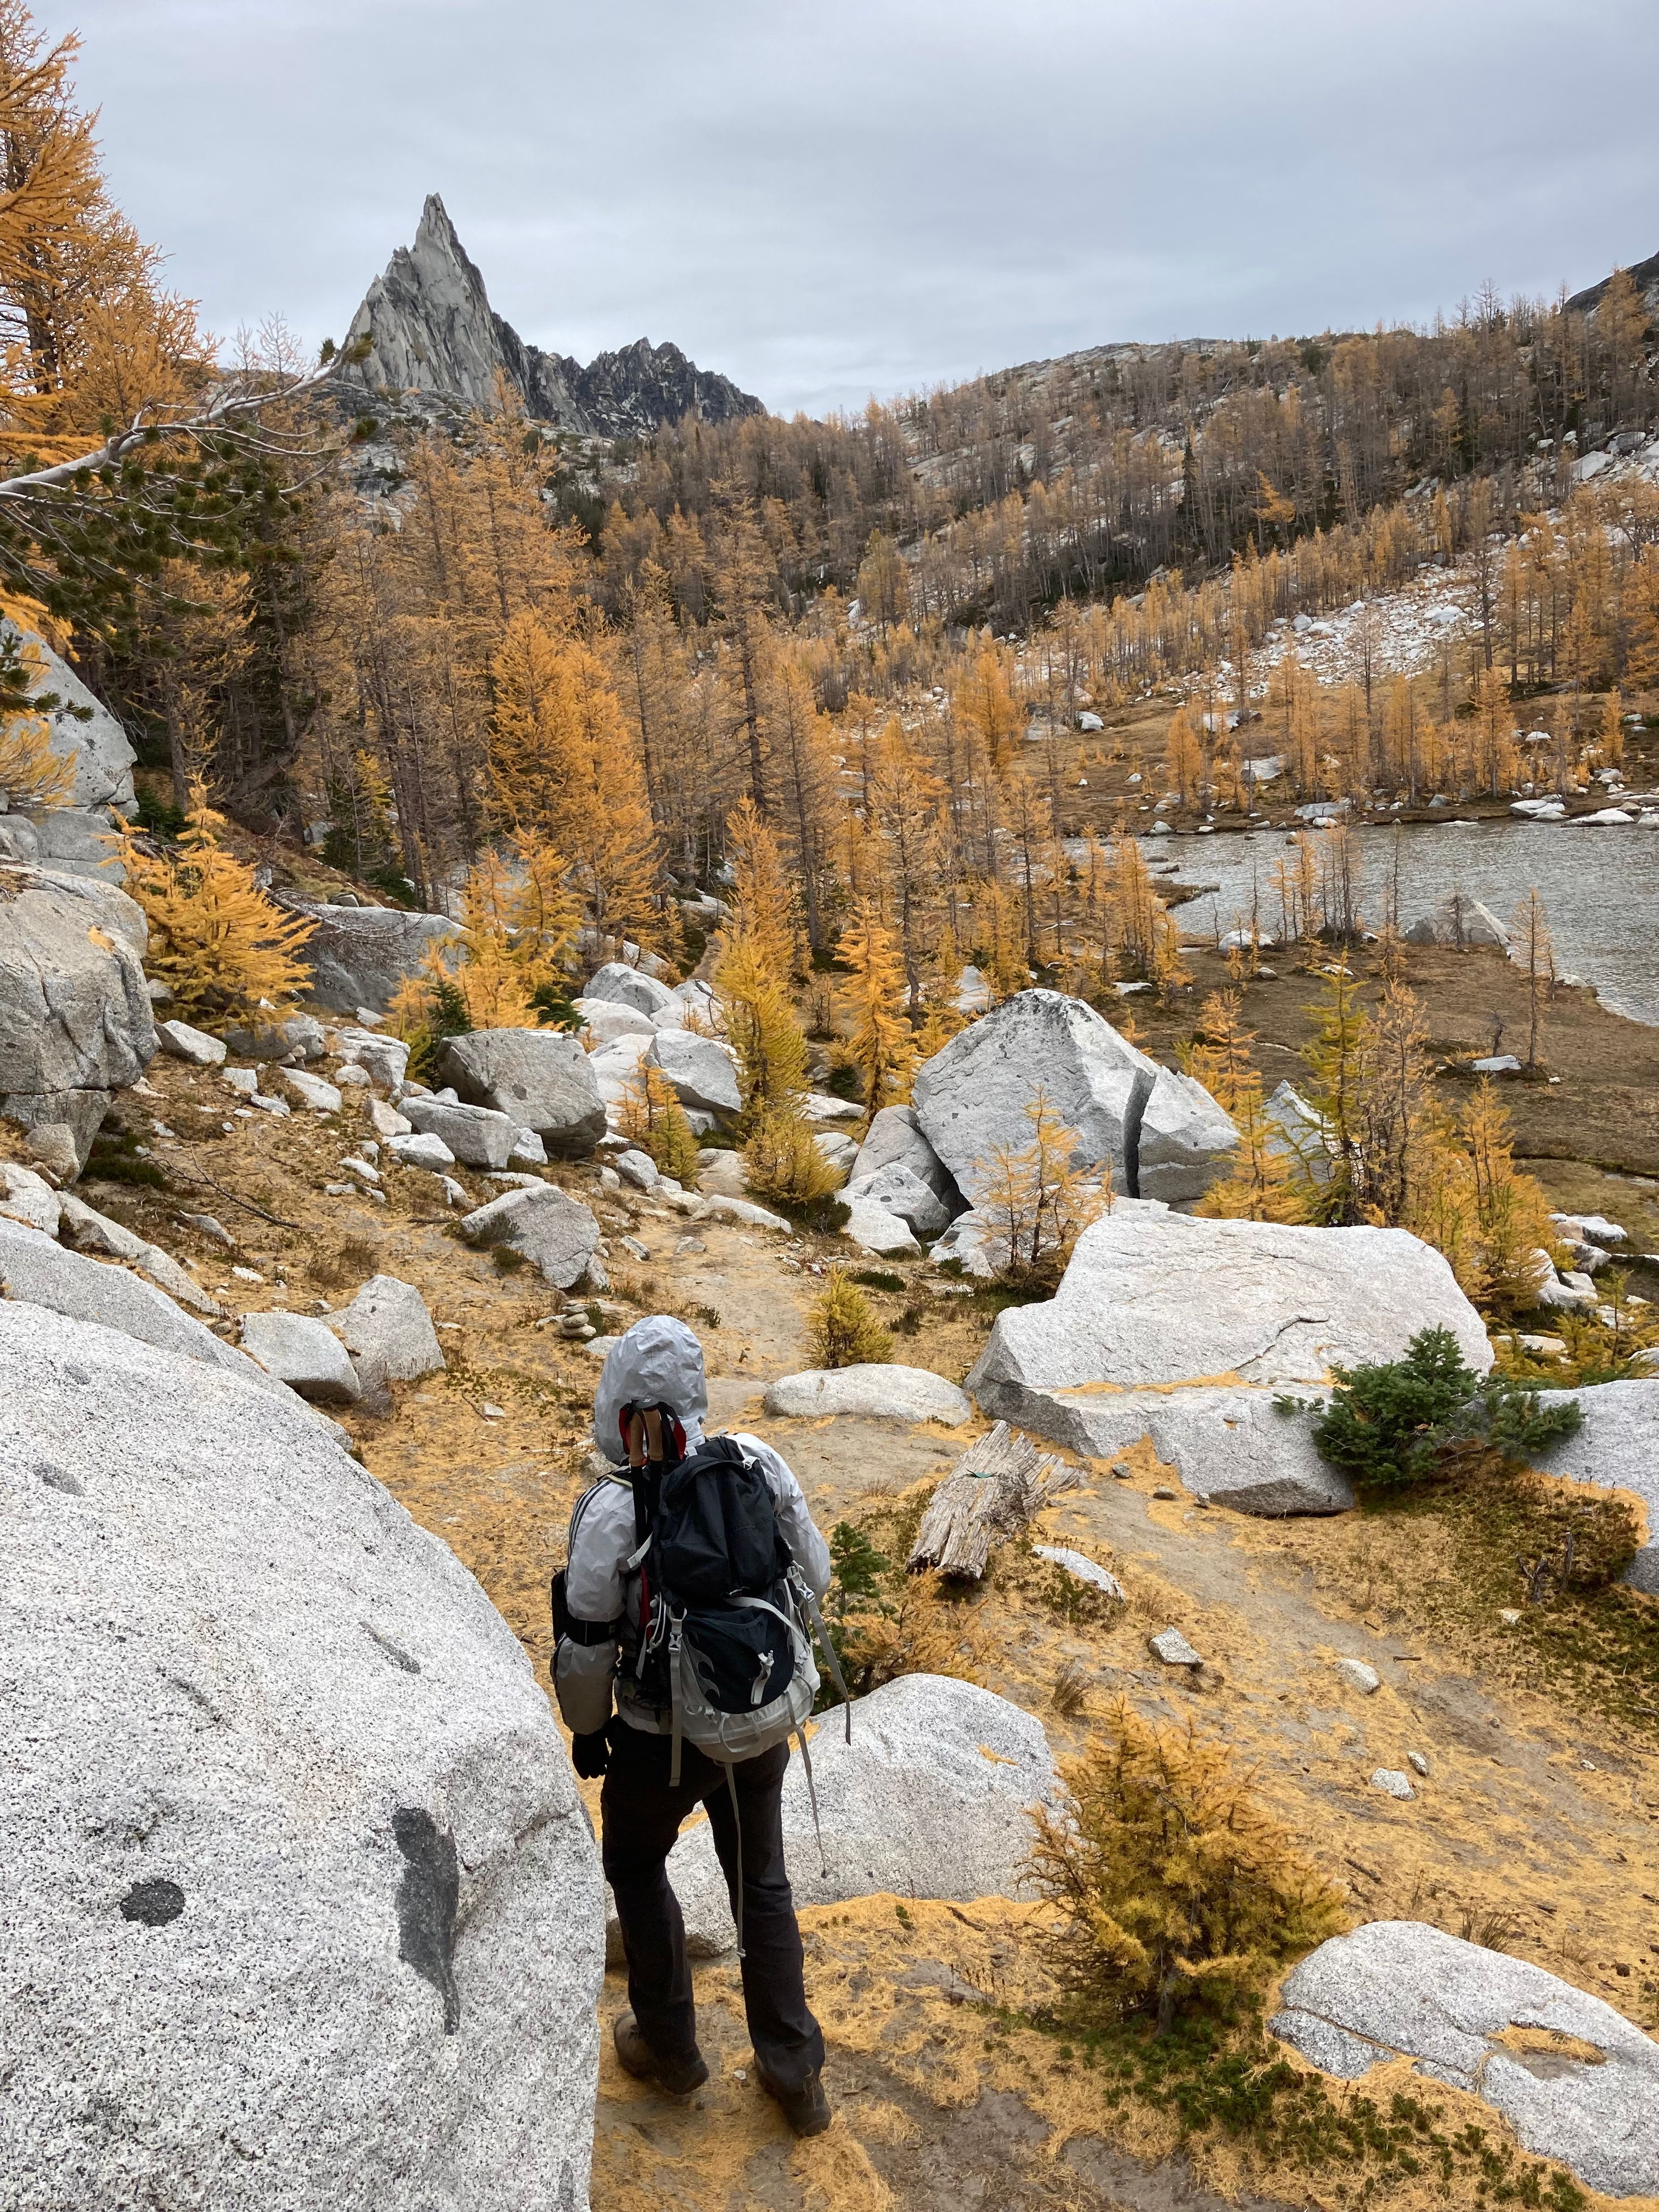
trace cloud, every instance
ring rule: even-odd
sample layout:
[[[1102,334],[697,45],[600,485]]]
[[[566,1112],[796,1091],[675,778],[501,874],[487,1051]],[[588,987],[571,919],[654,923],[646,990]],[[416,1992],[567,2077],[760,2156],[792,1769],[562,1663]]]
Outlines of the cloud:
[[[341,334],[369,279],[412,234],[424,194],[440,191],[501,312],[535,343],[583,357],[641,336],[672,339],[783,411],[821,411],[1112,338],[1301,331],[1427,318],[1492,280],[1504,294],[1577,287],[1659,247],[1659,137],[1650,126],[1659,15],[1647,0],[846,0],[835,9],[791,0],[635,0],[627,9],[538,0],[84,0],[63,12],[36,0],[46,27],[82,31],[82,96],[95,104],[114,191],[219,332],[279,311],[307,341]]]

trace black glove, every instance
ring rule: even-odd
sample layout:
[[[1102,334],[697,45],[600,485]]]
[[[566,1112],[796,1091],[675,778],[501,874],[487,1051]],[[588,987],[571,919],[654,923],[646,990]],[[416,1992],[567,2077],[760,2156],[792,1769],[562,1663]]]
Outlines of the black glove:
[[[571,1744],[572,1762],[578,1777],[586,1779],[599,1778],[606,1773],[608,1765],[609,1749],[607,1736],[604,1729],[594,1733],[573,1735]]]

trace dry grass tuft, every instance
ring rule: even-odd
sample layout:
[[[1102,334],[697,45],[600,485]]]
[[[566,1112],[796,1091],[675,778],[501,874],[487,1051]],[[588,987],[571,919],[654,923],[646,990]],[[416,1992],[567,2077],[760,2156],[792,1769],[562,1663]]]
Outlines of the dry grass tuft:
[[[348,1237],[333,1246],[319,1247],[310,1258],[308,1272],[313,1281],[322,1289],[357,1288],[378,1270],[379,1253],[376,1244],[363,1237]]]
[[[858,1696],[906,1674],[928,1674],[979,1682],[994,1637],[971,1605],[945,1595],[940,1577],[932,1575],[912,1577],[900,1574],[890,1582],[891,1596],[861,1601],[848,1609],[836,1626],[837,1642],[844,1673],[853,1693]]]

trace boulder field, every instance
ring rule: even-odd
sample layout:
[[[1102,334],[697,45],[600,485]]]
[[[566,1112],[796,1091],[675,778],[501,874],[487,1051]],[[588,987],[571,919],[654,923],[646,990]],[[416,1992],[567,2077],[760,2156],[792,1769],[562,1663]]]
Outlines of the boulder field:
[[[421,1290],[393,1275],[238,1317],[159,1247],[40,1174],[0,1162],[0,1367],[27,1385],[0,1395],[0,1805],[11,1853],[0,1909],[0,2160],[21,2212],[146,2203],[304,2212],[585,2212],[598,2066],[604,1886],[545,1689],[471,1575],[345,1451],[331,1407],[376,1449],[373,1422],[395,1418],[444,1443],[445,1478],[475,1449],[425,1392],[406,1411],[387,1388],[440,1372],[445,1358]],[[1049,1304],[1006,1310],[968,1379],[981,1408],[1094,1459],[1146,1438],[1194,1493],[1255,1515],[1340,1512],[1353,1494],[1276,1398],[1324,1396],[1334,1364],[1397,1357],[1422,1327],[1444,1324],[1478,1370],[1492,1361],[1483,1328],[1439,1257],[1403,1231],[1285,1228],[1182,1214],[1225,1164],[1234,1132],[1206,1092],[1146,1058],[1080,1002],[1029,991],[945,1047],[856,1142],[846,1101],[807,1100],[825,1154],[846,1167],[854,1241],[915,1262],[925,1244],[988,1267],[985,1163],[1028,1146],[1036,1091],[1077,1133],[1075,1164],[1115,1191]],[[605,1128],[641,1059],[659,1068],[699,1124],[732,1121],[738,1094],[706,990],[613,962],[586,986],[591,1035],[491,1030],[449,1040],[428,1092],[375,1021],[375,975],[339,972],[357,1027],[286,1014],[227,1043],[175,1020],[146,1047],[141,930],[105,885],[0,865],[0,961],[26,896],[46,899],[70,982],[6,1048],[25,1051],[70,1143],[160,1042],[176,1095],[189,1079],[273,1145],[311,1146],[324,1195],[426,1237],[435,1269],[465,1262],[471,1349],[498,1334],[503,1297],[605,1288],[606,1239],[691,1297],[692,1222],[768,1232],[710,1242],[720,1305],[746,1334],[836,1256],[745,1196],[739,1154],[711,1150],[702,1194],[683,1191]],[[1484,2098],[1528,2146],[1613,2195],[1656,2191],[1659,2053],[1618,2011],[1534,1967],[1414,1924],[1375,1923],[1316,1952],[1287,1978],[1274,2028],[1310,2063],[1348,2081],[1394,2057]],[[792,1761],[782,1815],[796,1897],[807,1906],[874,1899],[908,1932],[915,1900],[1023,1899],[1031,1806],[1054,1797],[1048,1732],[1035,1712],[969,1683],[920,1674],[893,1680],[811,1730],[817,1820],[801,1760]],[[968,1360],[799,1370],[800,1340],[747,1376],[772,1419],[854,1437],[860,1477],[954,1458],[973,1407],[951,1381]],[[1547,1455],[1549,1472],[1658,1504],[1659,1381],[1579,1391],[1585,1425]],[[1319,1666],[1376,1735],[1351,1761],[1371,1821],[1439,1814],[1450,1780],[1407,1744],[1376,1666],[1325,1655]],[[1217,1622],[1159,1596],[1113,1675],[1194,1698],[1227,1696],[1236,1662]],[[1062,1514],[1032,1555],[1091,1608],[1065,1619],[1083,1647],[1146,1598],[1135,1553]],[[672,1855],[694,1954],[723,1959],[736,1931],[705,1822]],[[413,964],[441,920],[342,908],[340,931]],[[1067,1741],[1059,1674],[998,1676]],[[1273,1102],[1284,1145],[1317,1144],[1317,1119],[1285,1085]],[[599,1152],[608,1162],[555,1184],[512,1170]],[[398,1189],[400,1158],[438,1170],[413,1210]],[[525,1418],[507,1389],[476,1418],[509,1426]],[[1601,1249],[1586,1218],[1577,1252],[1588,1270]],[[1631,1579],[1659,1590],[1651,1545]],[[446,1317],[459,1376],[470,1338]]]

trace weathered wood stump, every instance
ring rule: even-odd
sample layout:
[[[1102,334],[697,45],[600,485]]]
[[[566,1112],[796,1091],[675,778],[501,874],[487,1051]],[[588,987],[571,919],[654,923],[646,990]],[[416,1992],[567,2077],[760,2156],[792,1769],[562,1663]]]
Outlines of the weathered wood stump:
[[[992,1548],[1019,1532],[1054,1497],[1081,1480],[1078,1473],[1054,1455],[1040,1452],[1030,1438],[1000,1422],[985,1437],[969,1448],[939,1488],[924,1516],[906,1565],[912,1572],[931,1570],[955,1577],[974,1580],[982,1577]]]

